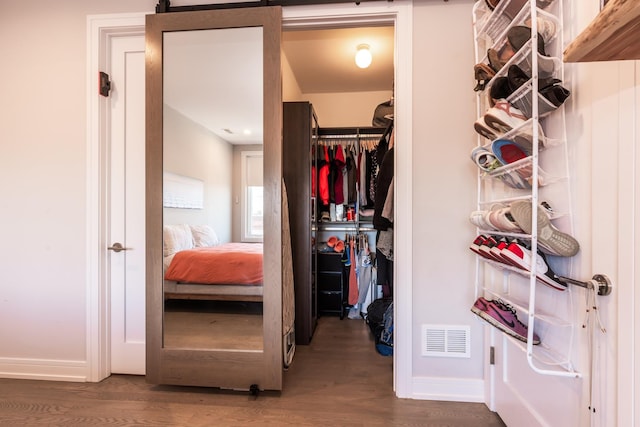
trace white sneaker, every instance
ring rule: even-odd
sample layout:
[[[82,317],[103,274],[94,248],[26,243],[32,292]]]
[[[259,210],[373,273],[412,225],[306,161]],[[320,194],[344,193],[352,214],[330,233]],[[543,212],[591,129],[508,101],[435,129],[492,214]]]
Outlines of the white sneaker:
[[[494,107],[490,108],[483,117],[486,125],[502,134],[506,133],[511,130],[520,126],[527,121],[527,117],[518,109],[513,106],[505,99],[500,99],[495,102]]]

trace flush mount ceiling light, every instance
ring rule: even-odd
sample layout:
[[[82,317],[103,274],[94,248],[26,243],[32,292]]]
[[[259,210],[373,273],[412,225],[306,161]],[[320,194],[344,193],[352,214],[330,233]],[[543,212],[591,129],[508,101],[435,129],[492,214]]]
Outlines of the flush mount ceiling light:
[[[369,67],[372,61],[372,56],[368,44],[361,44],[357,46],[357,51],[355,56],[355,60],[356,64],[359,68],[365,68]]]

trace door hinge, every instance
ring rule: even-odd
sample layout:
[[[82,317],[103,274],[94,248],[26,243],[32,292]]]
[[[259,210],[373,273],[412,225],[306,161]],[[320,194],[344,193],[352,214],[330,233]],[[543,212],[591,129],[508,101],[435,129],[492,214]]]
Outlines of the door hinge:
[[[111,82],[110,78],[108,74],[100,71],[99,76],[99,94],[105,97],[108,97],[110,93],[111,87]]]
[[[489,350],[489,364],[491,365],[495,365],[495,347],[491,346]]]

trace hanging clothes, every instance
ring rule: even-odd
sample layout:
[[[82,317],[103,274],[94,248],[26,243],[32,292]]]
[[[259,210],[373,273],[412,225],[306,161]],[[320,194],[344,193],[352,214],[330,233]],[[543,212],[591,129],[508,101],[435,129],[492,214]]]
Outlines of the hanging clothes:
[[[350,248],[350,256],[351,262],[349,278],[349,296],[348,301],[349,305],[354,305],[358,303],[358,297],[359,293],[358,284],[356,273],[356,269],[357,259],[355,251],[355,240],[352,235],[349,242]]]
[[[343,182],[344,176],[343,169],[346,164],[343,148],[340,146],[336,146],[338,147],[333,147],[334,154],[334,158],[332,162],[333,186],[333,192],[334,196],[332,201],[337,205],[341,205],[345,203],[344,195]]]
[[[328,147],[318,147],[319,154],[318,157],[319,161],[318,164],[319,170],[318,185],[319,197],[321,204],[326,206],[329,205],[329,160]]]

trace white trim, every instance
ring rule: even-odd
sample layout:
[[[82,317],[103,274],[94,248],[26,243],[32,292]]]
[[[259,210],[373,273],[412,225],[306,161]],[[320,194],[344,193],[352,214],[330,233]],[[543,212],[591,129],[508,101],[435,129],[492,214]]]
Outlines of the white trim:
[[[249,226],[248,208],[249,204],[249,195],[247,185],[247,159],[250,157],[258,157],[263,158],[263,151],[240,151],[241,163],[241,191],[242,195],[240,208],[241,214],[241,242],[263,242],[263,236],[250,235],[248,230]]]
[[[618,302],[617,319],[619,334],[617,341],[617,425],[635,425],[633,419],[637,417],[638,391],[636,382],[639,368],[633,361],[637,360],[638,332],[634,308],[638,302],[636,264],[638,256],[638,224],[640,214],[638,203],[637,172],[640,165],[636,145],[638,141],[637,126],[640,114],[637,98],[640,94],[639,84],[637,80],[638,72],[635,61],[624,61],[619,64],[620,100],[618,114],[619,131],[618,174],[618,194],[631,196],[618,198],[618,262],[617,281],[621,284],[626,283],[632,286],[614,286]]]
[[[485,385],[484,381],[480,379],[467,379],[453,378],[431,377],[414,377],[412,386],[413,390],[412,398],[422,400],[429,400],[484,403],[485,399],[484,393]]]
[[[332,25],[353,26],[365,23],[384,23],[395,22],[395,71],[396,139],[399,147],[395,155],[396,164],[403,167],[395,167],[395,228],[394,283],[401,283],[403,286],[395,286],[394,321],[394,389],[398,397],[407,398],[414,397],[412,381],[412,344],[413,326],[412,303],[413,284],[412,275],[412,150],[412,38],[413,7],[411,1],[399,0],[393,2],[383,3],[362,3],[355,9],[352,4],[344,4],[283,8],[283,27],[320,27]]]
[[[0,358],[0,378],[59,381],[76,382],[87,382],[86,374],[88,362],[82,361],[66,360],[29,359],[19,358]]]
[[[111,37],[127,35],[144,35],[145,13],[130,13],[125,14],[91,15],[87,16],[87,69],[86,73],[87,95],[87,188],[87,207],[86,218],[87,230],[86,253],[86,305],[87,309],[86,326],[86,362],[83,366],[85,372],[82,377],[87,381],[96,382],[105,378],[110,374],[109,351],[109,339],[108,290],[104,255],[106,250],[105,229],[106,207],[104,202],[105,192],[106,172],[103,167],[105,147],[105,129],[101,129],[101,117],[107,117],[107,101],[97,93],[97,80],[99,71],[104,71],[108,65],[108,51]]]

